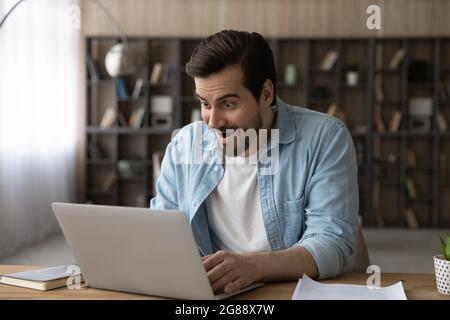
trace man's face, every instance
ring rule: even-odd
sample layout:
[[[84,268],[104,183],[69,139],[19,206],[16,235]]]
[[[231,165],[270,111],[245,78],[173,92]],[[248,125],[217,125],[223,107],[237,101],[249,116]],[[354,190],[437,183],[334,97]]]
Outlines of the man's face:
[[[212,129],[217,129],[216,135],[220,143],[225,146],[230,143],[231,139],[235,139],[235,147],[237,143],[235,136],[231,134],[225,135],[231,131],[229,129],[241,129],[245,130],[250,129],[254,129],[258,131],[262,126],[261,111],[261,107],[252,94],[243,84],[243,73],[239,65],[233,65],[226,68],[219,72],[203,78],[195,77],[196,95],[200,101],[201,105],[201,113],[203,121]]]

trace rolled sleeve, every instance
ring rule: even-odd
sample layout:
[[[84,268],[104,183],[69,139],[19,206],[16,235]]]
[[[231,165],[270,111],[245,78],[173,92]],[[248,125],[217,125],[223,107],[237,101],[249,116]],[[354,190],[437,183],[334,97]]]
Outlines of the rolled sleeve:
[[[306,229],[300,240],[295,245],[303,246],[312,256],[317,266],[319,274],[319,279],[334,277],[342,273],[355,246],[355,234],[358,222],[358,208],[359,204],[356,157],[354,146],[350,134],[342,122],[336,121],[318,147],[317,156],[312,163],[314,169],[305,193],[306,199],[304,212]]]

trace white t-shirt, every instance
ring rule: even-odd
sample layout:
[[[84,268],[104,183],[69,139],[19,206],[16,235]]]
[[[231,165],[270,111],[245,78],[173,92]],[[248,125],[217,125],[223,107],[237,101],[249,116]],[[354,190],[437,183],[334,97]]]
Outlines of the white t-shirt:
[[[225,170],[224,175],[214,191],[209,195],[206,201],[209,223],[216,237],[212,239],[220,249],[238,253],[265,251],[271,251],[264,225],[261,208],[260,195],[258,186],[257,171],[257,164],[253,164],[245,163],[245,157],[226,157],[225,162]]]

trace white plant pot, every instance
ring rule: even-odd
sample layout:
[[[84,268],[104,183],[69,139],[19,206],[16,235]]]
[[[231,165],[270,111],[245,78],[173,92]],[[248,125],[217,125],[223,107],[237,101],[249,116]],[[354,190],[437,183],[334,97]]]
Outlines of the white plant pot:
[[[434,262],[436,282],[437,288],[439,293],[443,294],[450,295],[450,261],[444,259],[443,255],[438,255],[433,257],[434,258]]]
[[[347,85],[350,86],[356,86],[358,83],[359,77],[359,73],[355,71],[348,71],[346,74]]]

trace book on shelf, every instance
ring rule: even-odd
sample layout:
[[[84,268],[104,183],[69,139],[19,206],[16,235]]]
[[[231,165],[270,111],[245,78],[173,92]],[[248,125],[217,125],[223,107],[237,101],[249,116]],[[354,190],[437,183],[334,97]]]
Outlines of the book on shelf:
[[[114,185],[116,181],[116,175],[114,172],[110,172],[104,181],[102,185],[102,189],[103,191],[107,191],[111,189]]]
[[[382,76],[377,74],[374,80],[374,88],[375,100],[378,102],[380,102],[384,100],[384,93],[382,85]]]
[[[450,83],[448,82],[440,82],[439,85],[439,90],[440,100],[442,101],[446,101],[450,99]]]
[[[337,61],[339,57],[339,52],[334,50],[330,50],[332,51],[328,51],[322,61],[320,67],[320,69],[324,71],[328,71],[332,69]]]
[[[144,79],[140,78],[138,78],[135,83],[134,90],[133,88],[132,98],[134,99],[138,99],[141,95],[144,83]]]
[[[88,146],[88,155],[89,159],[104,159],[105,157],[104,153],[100,147],[97,143],[93,141],[89,141]]]
[[[415,151],[409,148],[406,151],[405,155],[406,165],[409,169],[410,168],[416,167],[417,163]]]
[[[156,84],[160,82],[161,81],[161,77],[163,66],[163,64],[159,62],[155,62],[157,63],[154,63],[150,77],[150,84]]]
[[[414,180],[410,177],[406,177],[405,180],[405,186],[407,194],[409,199],[415,199],[417,196],[417,190],[415,186]]]
[[[14,273],[4,275],[0,277],[0,283],[3,284],[27,288],[36,290],[45,291],[78,283],[81,285],[84,280],[82,276],[79,272],[79,267],[75,265],[63,265],[61,266],[52,267]]]
[[[391,59],[389,63],[388,68],[394,70],[392,69],[397,69],[402,61],[406,54],[406,50],[404,49],[398,49],[394,54]]]
[[[410,208],[406,208],[404,211],[405,221],[408,228],[415,229],[419,226],[417,218],[414,211]]]
[[[446,132],[447,130],[447,121],[444,115],[441,111],[438,111],[436,115],[436,118],[437,126],[440,132]]]
[[[378,106],[379,107],[375,108],[374,115],[374,121],[375,127],[378,132],[385,132],[386,130],[384,122],[382,118],[380,107]]]
[[[327,110],[327,114],[331,116],[336,116],[337,111],[337,107],[336,102],[335,104],[334,102],[330,104]]]
[[[133,127],[138,129],[143,127],[144,123],[145,107],[138,107],[140,108],[136,110],[136,116],[134,120]]]
[[[401,123],[402,113],[399,111],[395,111],[392,116],[391,119],[389,127],[389,131],[392,132],[396,132],[399,130],[400,124]]]
[[[125,116],[122,111],[119,111],[117,116],[118,124],[121,127],[127,127],[128,125],[128,123],[125,117]]]
[[[121,77],[120,76],[117,80],[117,94],[119,98],[123,98],[124,99],[128,98],[128,91],[125,79]]]
[[[86,64],[88,72],[89,78],[90,80],[95,81],[99,81],[100,79],[100,74],[97,61],[90,55],[87,55],[86,58]]]
[[[100,123],[100,127],[103,128],[109,128],[113,126],[117,116],[117,113],[115,107],[108,107],[104,114],[102,119]]]

